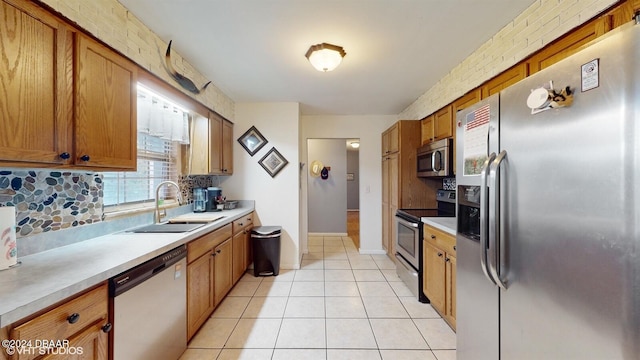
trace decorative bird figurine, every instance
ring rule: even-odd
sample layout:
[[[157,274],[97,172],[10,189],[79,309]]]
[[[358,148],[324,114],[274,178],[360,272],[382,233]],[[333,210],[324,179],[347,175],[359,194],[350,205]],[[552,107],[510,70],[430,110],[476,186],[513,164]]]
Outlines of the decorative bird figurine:
[[[171,53],[171,48],[172,40],[170,40],[166,51],[165,60],[168,73],[185,89],[195,94],[198,94],[204,90],[212,81],[207,82],[202,88],[198,89],[193,81],[183,75],[179,74],[173,67],[170,57]]]

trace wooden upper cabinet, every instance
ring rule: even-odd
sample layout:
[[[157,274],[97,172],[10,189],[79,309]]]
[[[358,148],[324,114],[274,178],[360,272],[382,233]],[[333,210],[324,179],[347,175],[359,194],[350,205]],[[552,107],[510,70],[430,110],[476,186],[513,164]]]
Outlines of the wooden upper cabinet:
[[[434,141],[435,136],[435,132],[434,123],[435,113],[421,120],[421,144],[424,145],[428,144]]]
[[[382,135],[382,156],[399,151],[400,134],[398,125],[397,123],[385,131]]]
[[[523,62],[514,66],[488,81],[482,86],[482,99],[486,98],[514,84],[528,76],[528,68],[527,63]]]
[[[223,173],[229,175],[233,173],[233,124],[230,122],[225,120],[223,121],[222,140],[222,165]]]
[[[434,139],[439,140],[453,136],[452,135],[453,129],[452,118],[452,108],[450,104],[435,113],[434,122]]]
[[[61,21],[29,2],[2,0],[0,4],[0,73],[0,161],[6,162],[17,161],[26,163],[32,167],[32,163],[51,164],[63,164],[67,162],[65,153],[71,154],[72,150],[69,135],[72,120],[73,86],[71,73],[73,62],[73,32]]]
[[[84,166],[136,170],[137,147],[136,102],[137,66],[128,60],[95,41],[83,35],[78,35],[76,40],[75,99],[75,163]]]
[[[191,134],[190,144],[184,146],[183,168],[183,174],[207,174],[209,171],[209,121],[207,117],[195,114],[190,122]]]
[[[593,21],[591,21],[572,31],[563,37],[555,41],[530,57],[528,61],[530,74],[535,73],[577,52],[580,47],[602,35],[611,29],[611,17],[604,16]]]
[[[471,91],[459,98],[452,103],[452,107],[453,119],[454,123],[457,123],[457,118],[456,116],[458,111],[465,109],[478,102],[481,100],[481,91],[479,88]]]
[[[212,112],[209,112],[209,125],[210,131],[209,142],[209,174],[230,175],[233,173],[233,124],[224,119],[220,116]]]

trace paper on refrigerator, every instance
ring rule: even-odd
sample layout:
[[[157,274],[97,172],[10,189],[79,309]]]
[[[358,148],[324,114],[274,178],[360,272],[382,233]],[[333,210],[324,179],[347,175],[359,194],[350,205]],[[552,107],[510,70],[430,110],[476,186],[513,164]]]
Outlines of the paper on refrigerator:
[[[487,104],[466,115],[464,120],[463,139],[464,146],[463,149],[463,159],[464,163],[463,172],[463,176],[474,175],[479,175],[483,165],[488,156],[488,142],[490,111],[490,105]]]

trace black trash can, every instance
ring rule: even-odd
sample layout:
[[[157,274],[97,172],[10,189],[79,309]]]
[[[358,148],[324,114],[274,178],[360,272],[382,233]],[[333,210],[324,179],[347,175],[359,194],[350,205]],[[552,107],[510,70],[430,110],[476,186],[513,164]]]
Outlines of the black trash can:
[[[279,272],[280,260],[281,238],[281,226],[260,226],[258,227],[254,227],[251,232],[251,237],[253,248],[254,276],[277,276]]]

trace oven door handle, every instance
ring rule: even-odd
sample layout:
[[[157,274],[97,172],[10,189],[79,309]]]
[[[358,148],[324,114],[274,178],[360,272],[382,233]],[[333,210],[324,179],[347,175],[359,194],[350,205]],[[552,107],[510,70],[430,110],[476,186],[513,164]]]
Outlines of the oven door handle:
[[[407,221],[404,219],[397,216],[396,217],[397,221],[402,224],[408,227],[419,228],[419,224],[418,223],[414,223]]]

